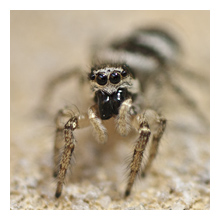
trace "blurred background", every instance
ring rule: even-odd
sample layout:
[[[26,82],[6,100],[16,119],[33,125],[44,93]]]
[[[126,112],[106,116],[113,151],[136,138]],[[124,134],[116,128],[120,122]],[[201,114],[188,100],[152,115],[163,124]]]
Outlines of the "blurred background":
[[[209,91],[210,45],[210,11],[11,11],[10,20],[10,30],[11,42],[10,46],[11,58],[10,66],[11,72],[10,83],[11,155],[10,173],[11,189],[11,209],[209,209],[209,125],[190,118],[179,120],[177,112],[173,108],[170,112],[169,119],[174,115],[173,119],[181,123],[191,122],[193,129],[183,130],[168,129],[162,142],[158,157],[153,165],[151,173],[143,180],[137,182],[130,197],[125,201],[122,196],[125,188],[126,182],[124,175],[125,160],[132,150],[131,143],[135,140],[119,139],[113,146],[111,139],[107,145],[100,150],[93,138],[90,130],[76,131],[78,144],[75,154],[76,163],[64,189],[62,198],[55,200],[54,195],[56,182],[52,177],[52,171],[53,143],[55,126],[53,120],[53,116],[58,109],[62,108],[65,103],[80,106],[85,101],[80,85],[74,81],[74,86],[67,86],[63,83],[60,87],[68,90],[73,100],[61,97],[61,89],[56,90],[52,102],[48,104],[50,115],[46,116],[38,115],[38,110],[41,106],[45,90],[49,82],[55,77],[71,69],[78,67],[85,71],[89,70],[92,51],[96,46],[104,45],[113,40],[123,36],[140,27],[159,25],[168,28],[178,38],[183,49],[182,65],[202,76],[207,83],[205,87],[188,82],[184,85],[188,90],[188,94],[194,96],[205,117],[209,123],[209,105],[210,95]],[[191,117],[196,116],[196,111]]]

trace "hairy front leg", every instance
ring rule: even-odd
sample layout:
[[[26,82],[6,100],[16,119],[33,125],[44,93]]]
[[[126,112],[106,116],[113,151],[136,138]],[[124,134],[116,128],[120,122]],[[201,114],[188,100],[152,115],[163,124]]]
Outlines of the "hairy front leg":
[[[98,115],[97,105],[93,105],[93,106],[89,108],[88,112],[88,116],[91,124],[93,127],[95,135],[96,140],[100,143],[104,143],[106,142],[108,137],[106,128],[104,126],[102,123],[102,121]]]
[[[72,155],[73,152],[76,144],[76,141],[73,135],[73,131],[77,128],[78,124],[78,121],[76,117],[72,117],[65,125],[64,130],[65,146],[64,151],[61,158],[58,175],[58,180],[56,192],[55,196],[58,198],[61,194],[67,170],[69,166]]]
[[[88,116],[87,114],[80,114],[76,113],[74,109],[72,109],[69,107],[65,107],[64,109],[60,110],[59,111],[56,116],[55,118],[56,128],[55,138],[54,149],[54,156],[53,161],[54,159],[54,165],[53,176],[56,177],[57,177],[59,169],[59,166],[61,151],[65,145],[64,138],[64,131],[66,122],[71,118],[76,117],[78,121],[78,128],[82,128],[90,126]]]
[[[138,128],[139,133],[139,137],[135,144],[134,149],[133,158],[130,165],[130,171],[129,178],[127,186],[125,193],[125,197],[128,197],[126,196],[130,195],[131,189],[134,183],[136,176],[140,169],[144,151],[149,140],[149,139],[151,132],[147,121],[142,121],[139,125],[139,130]],[[139,117],[138,115],[137,117]]]
[[[71,159],[76,143],[75,136],[74,138],[73,131],[76,129],[85,127],[89,126],[88,114],[82,114],[78,115],[73,113],[74,112],[70,109],[66,108],[64,109],[59,111],[56,118],[56,125],[57,127],[54,148],[54,176],[58,178],[57,188],[55,196],[58,198],[61,194],[67,170],[69,166]],[[61,159],[59,159],[60,151],[60,150],[63,145],[64,143],[64,151],[62,152]],[[63,125],[63,121],[67,121],[64,127]],[[67,118],[71,118],[68,121]],[[59,166],[56,165],[59,164]]]
[[[130,119],[131,117],[130,110],[132,106],[132,99],[130,98],[126,100],[121,104],[119,111],[119,113],[116,120],[117,120],[117,129],[120,135],[124,136],[128,135],[128,134],[130,130],[131,125],[130,124]]]
[[[57,177],[59,169],[58,165],[60,160],[60,152],[61,148],[64,144],[63,139],[63,129],[64,131],[63,127],[61,128],[62,127],[57,127],[55,136],[54,151],[53,161],[54,163],[53,168],[54,166],[53,172],[53,176],[56,177]]]
[[[159,146],[160,141],[163,134],[165,130],[166,126],[166,119],[163,117],[158,115],[156,112],[152,111],[151,112],[152,116],[151,117],[153,121],[153,123],[156,127],[156,130],[154,131],[152,131],[152,139],[149,151],[148,161],[147,162],[144,169],[142,171],[141,176],[144,177],[150,168],[157,154]]]

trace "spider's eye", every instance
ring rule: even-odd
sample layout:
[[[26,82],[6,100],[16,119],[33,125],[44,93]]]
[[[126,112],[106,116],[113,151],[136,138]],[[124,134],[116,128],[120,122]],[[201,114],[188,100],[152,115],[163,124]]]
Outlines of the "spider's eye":
[[[89,79],[92,80],[96,79],[95,78],[95,75],[92,71],[89,75]]]
[[[97,83],[100,85],[105,85],[107,82],[107,76],[103,74],[99,73],[97,76]]]
[[[121,73],[122,76],[125,77],[127,76],[127,71],[123,70]]]
[[[114,72],[110,74],[110,82],[114,84],[116,84],[120,82],[120,74],[116,72]]]

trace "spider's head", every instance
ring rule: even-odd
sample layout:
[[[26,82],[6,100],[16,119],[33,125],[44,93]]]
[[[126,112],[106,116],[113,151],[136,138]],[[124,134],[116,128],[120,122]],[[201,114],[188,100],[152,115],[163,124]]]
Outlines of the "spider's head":
[[[94,93],[94,99],[95,103],[97,103],[101,120],[106,120],[119,113],[119,109],[122,103],[129,98],[133,99],[135,95],[139,90],[139,81],[134,78],[134,74],[128,66],[123,64],[124,65],[104,65],[95,67],[91,69],[91,73],[89,75],[89,80],[91,85],[91,89]]]

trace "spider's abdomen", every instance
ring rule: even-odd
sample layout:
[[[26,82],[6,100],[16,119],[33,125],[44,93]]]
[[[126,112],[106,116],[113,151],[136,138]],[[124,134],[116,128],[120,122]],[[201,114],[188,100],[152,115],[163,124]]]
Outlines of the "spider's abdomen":
[[[144,72],[140,74],[146,75],[151,74],[157,72],[160,68],[165,66],[176,61],[181,50],[179,45],[176,39],[171,35],[165,31],[159,28],[158,29],[152,28],[147,28],[138,30],[126,38],[125,39],[117,40],[107,47],[101,50],[96,54],[95,59],[100,60],[105,63],[112,62],[116,62],[125,63],[136,72]]]
[[[126,88],[120,88],[117,90],[118,91],[111,94],[107,94],[107,93],[101,90],[100,90],[95,93],[95,100],[98,105],[100,117],[102,120],[106,120],[111,118],[113,116],[118,114],[120,106],[121,106],[122,102],[123,102],[130,97],[130,95]]]

